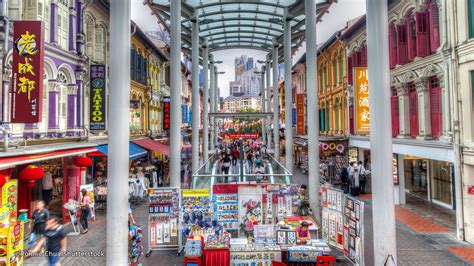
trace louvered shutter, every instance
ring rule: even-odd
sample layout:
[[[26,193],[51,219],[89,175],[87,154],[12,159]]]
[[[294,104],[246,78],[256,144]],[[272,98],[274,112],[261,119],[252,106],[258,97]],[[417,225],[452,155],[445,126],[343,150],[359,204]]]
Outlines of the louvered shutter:
[[[429,4],[429,17],[430,39],[430,43],[431,53],[436,53],[436,51],[439,47],[440,45],[440,41],[439,20],[439,12],[437,4],[433,1],[432,0]]]
[[[399,125],[399,103],[398,96],[391,96],[391,115],[392,121],[391,119],[392,125],[392,136],[395,137],[400,134]]]
[[[437,139],[441,136],[442,130],[442,115],[441,94],[441,88],[437,87],[435,88],[431,88],[430,91],[430,103],[431,123],[432,137],[436,139]]]
[[[348,59],[348,70],[347,68],[348,83],[349,85],[353,85],[353,56],[350,56]]]
[[[367,47],[365,44],[361,49],[361,60],[360,65],[363,67],[367,67]]]
[[[355,106],[351,105],[349,107],[349,126],[350,134],[354,134],[354,107]]]
[[[427,13],[423,12],[417,12],[416,15],[416,29],[417,37],[416,35],[417,49],[417,56],[420,57],[424,57],[428,55],[429,53],[429,43],[428,24]]]
[[[410,92],[409,95],[409,107],[410,127],[410,134],[412,138],[416,138],[418,134],[419,130],[418,123],[418,112],[417,93],[415,92]]]
[[[395,28],[392,24],[389,28],[389,48],[390,64],[390,68],[394,68],[396,66],[397,62],[397,41]]]

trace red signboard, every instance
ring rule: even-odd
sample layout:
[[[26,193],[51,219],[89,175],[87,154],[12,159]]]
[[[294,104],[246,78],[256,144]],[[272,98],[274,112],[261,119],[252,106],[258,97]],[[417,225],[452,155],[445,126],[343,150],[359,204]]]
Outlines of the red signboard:
[[[225,133],[221,133],[221,137],[225,140],[224,141],[227,139],[234,140],[238,140],[242,138],[244,140],[250,139],[254,139],[254,140],[259,138],[259,133],[257,132],[223,132]]]
[[[296,107],[297,117],[296,130],[296,134],[300,135],[304,135],[305,133],[305,120],[304,107],[305,95],[303,94],[297,94],[296,97]]]
[[[168,130],[170,129],[170,97],[164,97],[163,100],[163,129]]]
[[[213,186],[213,194],[237,194],[238,192],[238,184],[217,184]]]
[[[34,123],[41,122],[42,114],[43,81],[44,41],[44,29],[42,21],[14,21],[14,46],[12,71],[13,75],[11,114],[11,123]]]

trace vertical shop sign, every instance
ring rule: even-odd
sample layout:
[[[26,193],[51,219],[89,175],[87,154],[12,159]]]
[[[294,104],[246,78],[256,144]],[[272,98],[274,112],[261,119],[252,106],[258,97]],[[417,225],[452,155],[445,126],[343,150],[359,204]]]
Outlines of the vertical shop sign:
[[[163,97],[163,129],[165,130],[169,130],[170,128],[170,97]]]
[[[11,111],[11,123],[37,123],[42,121],[43,85],[43,81],[44,41],[43,35],[44,29],[42,21],[14,21],[14,34],[13,38],[14,42],[13,63],[12,69],[13,77]]]
[[[355,107],[356,129],[356,134],[360,134],[365,135],[369,134],[370,130],[370,122],[369,99],[368,76],[368,67],[355,67],[354,70],[354,75],[355,83],[354,81],[355,99]]]
[[[92,64],[90,67],[90,131],[102,131],[106,130],[106,64]]]
[[[297,94],[296,97],[296,117],[297,115],[296,124],[296,134],[300,135],[304,135],[305,133],[305,122],[304,105],[305,95],[303,94]]]
[[[182,104],[182,122],[183,124],[187,124],[188,122],[188,105],[184,104]]]

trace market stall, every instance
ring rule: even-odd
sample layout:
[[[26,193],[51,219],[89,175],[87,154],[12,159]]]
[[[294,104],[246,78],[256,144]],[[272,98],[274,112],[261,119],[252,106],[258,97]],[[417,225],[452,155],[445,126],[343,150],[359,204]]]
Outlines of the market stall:
[[[177,249],[181,247],[180,237],[178,228],[179,220],[180,190],[179,188],[168,188],[158,189],[148,189],[149,203],[149,218],[148,223],[149,231],[149,250],[158,250]]]
[[[272,265],[272,262],[284,262],[289,265],[314,264],[320,256],[330,255],[331,250],[325,240],[319,238],[320,228],[311,216],[298,216],[297,213],[301,198],[299,185],[292,184],[288,185],[236,183],[223,185],[214,185],[211,191],[207,190],[183,190],[180,217],[180,222],[186,242],[185,265],[230,265],[234,266],[259,265]]]

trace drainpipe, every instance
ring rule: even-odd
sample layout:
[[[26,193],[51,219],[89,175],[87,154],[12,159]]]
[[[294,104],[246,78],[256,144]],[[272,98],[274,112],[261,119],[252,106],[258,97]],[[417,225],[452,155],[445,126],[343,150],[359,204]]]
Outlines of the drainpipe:
[[[462,177],[462,160],[461,145],[460,132],[462,124],[460,122],[460,112],[462,103],[457,88],[460,85],[457,78],[458,68],[457,52],[454,46],[457,42],[456,30],[457,28],[457,23],[455,19],[455,13],[457,15],[456,0],[452,0],[451,3],[452,8],[450,13],[452,20],[450,32],[452,42],[451,53],[451,60],[452,72],[448,72],[452,74],[451,83],[453,93],[453,102],[458,104],[454,104],[452,109],[453,115],[453,131],[454,143],[453,143],[455,155],[455,174],[454,179],[455,199],[457,234],[458,239],[465,241],[464,222],[463,190]]]
[[[9,141],[8,136],[8,132],[6,128],[2,125],[1,127],[0,125],[0,131],[2,132],[3,136],[4,144],[3,148],[3,152],[7,152],[8,151]]]

